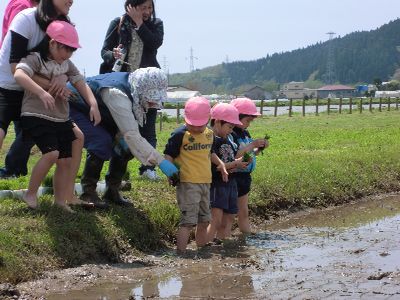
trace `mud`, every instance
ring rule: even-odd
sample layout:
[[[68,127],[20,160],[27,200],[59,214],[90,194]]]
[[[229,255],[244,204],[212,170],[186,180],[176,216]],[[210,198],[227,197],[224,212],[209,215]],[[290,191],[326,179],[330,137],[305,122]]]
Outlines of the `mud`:
[[[293,214],[287,214],[259,229],[257,233],[245,238],[238,236],[222,245],[214,245],[198,251],[192,249],[186,258],[177,257],[173,250],[152,256],[138,259],[131,264],[119,265],[88,265],[78,268],[49,273],[42,280],[21,284],[17,286],[21,299],[103,299],[201,299],[205,298],[216,299],[222,298],[227,299],[289,299],[333,299],[344,297],[351,299],[400,299],[400,195],[386,195],[367,199],[339,207],[320,210],[308,210]]]

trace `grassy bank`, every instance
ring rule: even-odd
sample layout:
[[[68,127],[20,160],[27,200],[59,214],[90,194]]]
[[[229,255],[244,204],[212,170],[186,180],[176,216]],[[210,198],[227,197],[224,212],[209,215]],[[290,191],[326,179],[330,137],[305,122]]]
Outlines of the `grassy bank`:
[[[367,195],[400,189],[400,136],[399,111],[377,113],[330,115],[299,117],[282,117],[258,119],[251,128],[254,137],[262,137],[267,133],[271,136],[270,147],[258,158],[250,204],[253,215],[264,217],[279,209],[298,208],[309,206],[323,206],[340,203]],[[166,179],[153,184],[137,177],[138,161],[132,161],[129,166],[133,189],[124,194],[134,202],[134,208],[127,209],[114,206],[106,211],[87,211],[77,208],[78,213],[71,215],[52,207],[51,196],[42,197],[39,211],[31,212],[22,202],[10,199],[0,200],[0,282],[19,282],[34,278],[47,270],[74,266],[85,263],[112,262],[123,260],[128,256],[151,252],[174,243],[174,234],[179,217],[179,213],[175,203],[175,189],[167,185]],[[12,180],[0,180],[0,189],[11,189],[27,187],[28,176]],[[175,122],[163,123],[163,131],[157,134],[161,151],[170,133],[176,126]],[[30,162],[30,168],[39,155],[35,152]],[[7,143],[11,142],[12,136],[8,136]],[[3,150],[1,161],[5,158]]]

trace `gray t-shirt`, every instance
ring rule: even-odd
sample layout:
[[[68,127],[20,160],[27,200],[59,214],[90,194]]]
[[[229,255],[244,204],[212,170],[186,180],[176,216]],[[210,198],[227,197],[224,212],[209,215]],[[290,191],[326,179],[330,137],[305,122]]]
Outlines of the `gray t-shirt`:
[[[39,53],[32,53],[18,63],[16,68],[24,71],[31,77],[36,73],[47,79],[51,80],[51,78],[64,74],[68,77],[69,82],[73,84],[81,80],[84,80],[84,78],[74,64],[69,59],[60,64],[53,60],[45,61],[40,57]],[[69,118],[69,105],[67,100],[55,98],[55,110],[50,110],[46,109],[41,99],[34,94],[28,91],[25,91],[24,97],[21,110],[21,116],[32,116],[41,118],[56,122],[66,122]]]

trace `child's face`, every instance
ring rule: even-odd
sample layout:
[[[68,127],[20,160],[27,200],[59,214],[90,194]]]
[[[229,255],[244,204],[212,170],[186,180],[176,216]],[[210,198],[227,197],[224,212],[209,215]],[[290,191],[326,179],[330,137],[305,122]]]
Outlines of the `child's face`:
[[[201,126],[194,126],[186,123],[186,126],[188,130],[191,134],[200,134],[204,132],[207,126],[207,123]]]
[[[73,52],[72,50],[59,43],[54,40],[50,40],[49,51],[52,59],[58,63],[58,64],[62,64],[65,60],[67,60],[72,56]]]
[[[241,121],[242,125],[237,125],[237,127],[244,129],[248,128],[249,127],[251,122],[257,117],[254,116],[247,116],[245,117],[241,119],[240,118],[240,123]]]
[[[215,134],[223,138],[227,138],[228,135],[231,134],[235,125],[231,123],[224,123],[222,126],[220,121],[216,121],[214,128]]]

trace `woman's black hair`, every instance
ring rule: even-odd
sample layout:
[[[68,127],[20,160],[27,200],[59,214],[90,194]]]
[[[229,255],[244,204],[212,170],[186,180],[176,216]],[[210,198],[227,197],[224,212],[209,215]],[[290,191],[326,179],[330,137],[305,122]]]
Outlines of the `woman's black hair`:
[[[47,28],[50,23],[55,20],[65,21],[69,23],[71,23],[69,18],[65,15],[58,15],[58,14],[52,0],[41,0],[39,4],[38,5],[35,16],[36,20],[36,21],[41,29],[41,30],[46,31]]]
[[[124,5],[125,11],[127,11],[127,7],[130,5],[134,7],[138,7],[137,6],[142,4],[148,0],[126,0]],[[154,21],[156,19],[156,15],[155,10],[154,0],[152,0],[152,4],[153,8],[152,19],[151,17],[150,21]]]
[[[42,60],[44,61],[48,61],[50,52],[49,49],[49,44],[51,40],[51,38],[46,34],[45,36],[39,44],[33,49],[32,48],[32,52],[37,52],[39,53]],[[73,52],[77,50],[77,49],[57,42],[60,46],[65,48]]]

